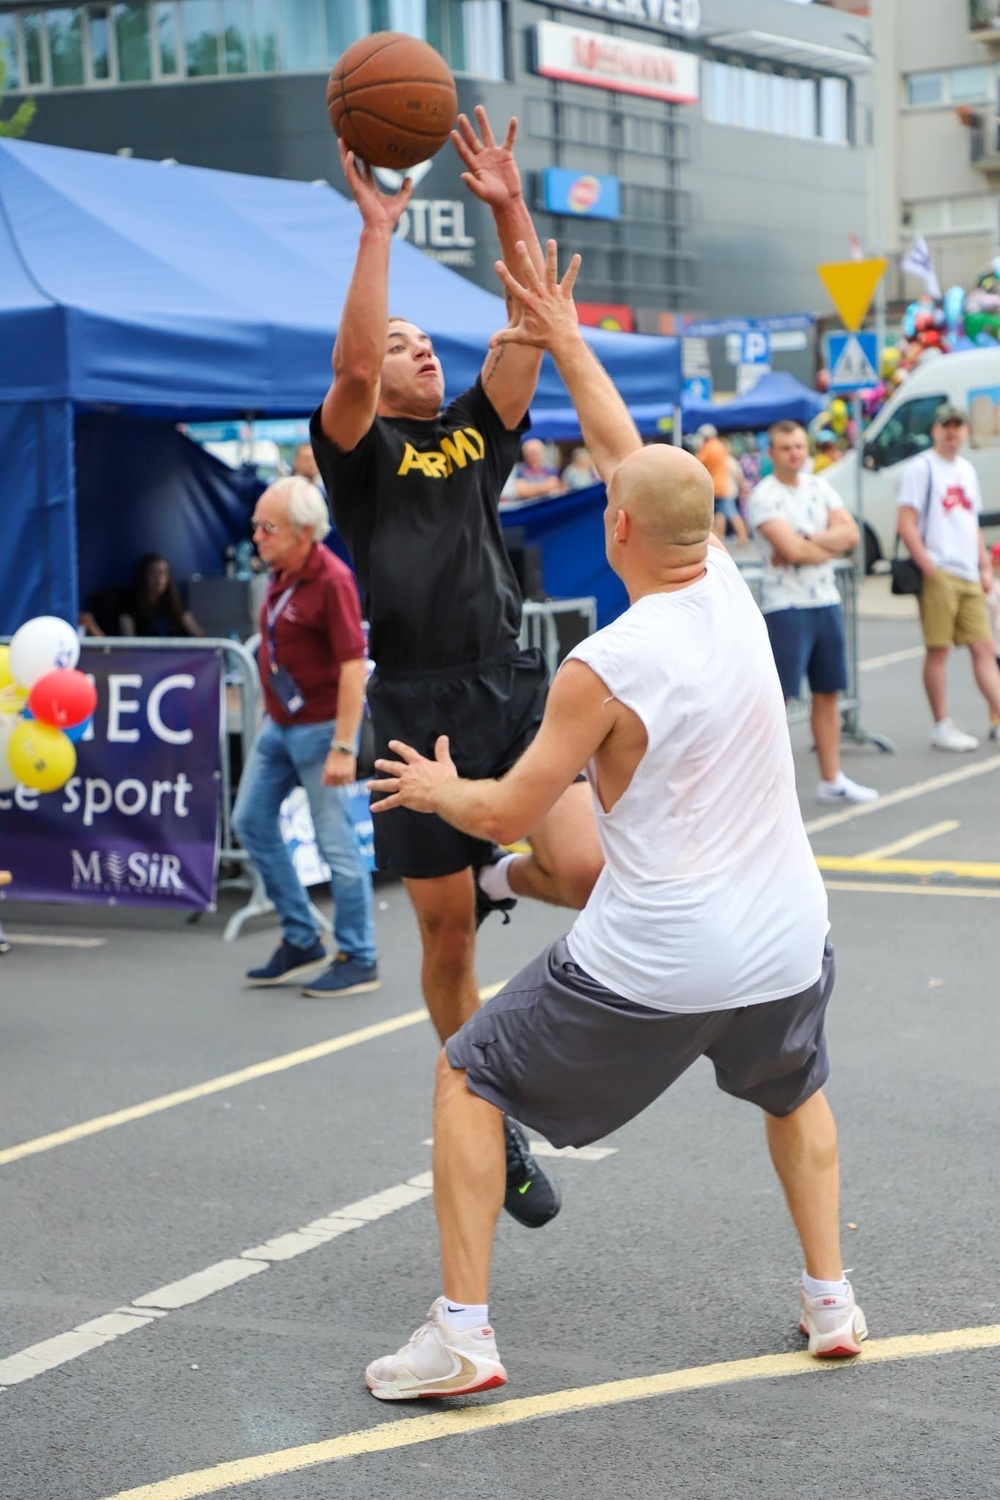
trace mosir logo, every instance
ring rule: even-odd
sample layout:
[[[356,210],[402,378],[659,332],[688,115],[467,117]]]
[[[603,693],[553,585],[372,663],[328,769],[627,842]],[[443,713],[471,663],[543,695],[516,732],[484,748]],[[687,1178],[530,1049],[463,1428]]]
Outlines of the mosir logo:
[[[71,865],[71,888],[76,891],[100,892],[113,896],[122,893],[181,895],[184,891],[184,883],[180,876],[180,858],[174,854],[139,850],[126,854],[118,851],[82,850],[70,849]]]

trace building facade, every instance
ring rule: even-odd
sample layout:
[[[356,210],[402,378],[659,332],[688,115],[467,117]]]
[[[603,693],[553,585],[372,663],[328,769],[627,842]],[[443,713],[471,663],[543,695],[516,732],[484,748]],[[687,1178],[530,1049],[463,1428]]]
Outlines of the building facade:
[[[456,73],[462,109],[483,100],[495,121],[517,112],[521,122],[518,154],[541,237],[552,234],[585,256],[578,293],[591,318],[649,331],[668,330],[676,313],[745,318],[823,309],[814,263],[848,256],[851,234],[867,238],[869,57],[850,36],[868,23],[832,7],[779,0],[216,0],[92,0],[78,4],[0,1],[0,35],[8,70],[7,108],[29,93],[38,103],[31,140],[259,174],[343,183],[324,109],[325,77],[342,48],[370,30],[395,29],[423,36],[443,53]],[[421,249],[492,288],[494,241],[488,217],[460,184],[460,165],[449,147],[416,169],[417,187],[403,230]],[[929,11],[954,0],[925,0]]]
[[[1000,5],[993,0],[872,0],[871,17],[876,58],[877,144],[885,187],[883,246],[892,259],[918,234],[926,238],[941,285],[973,286],[1000,248],[998,198],[1000,187]],[[922,288],[920,281],[896,273],[891,289],[902,297],[916,295]]]

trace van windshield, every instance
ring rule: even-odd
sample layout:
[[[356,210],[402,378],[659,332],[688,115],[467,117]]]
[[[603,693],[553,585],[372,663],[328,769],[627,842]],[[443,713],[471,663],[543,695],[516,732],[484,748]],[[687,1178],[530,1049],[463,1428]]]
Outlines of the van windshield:
[[[866,468],[877,470],[902,462],[929,448],[932,444],[931,429],[936,410],[948,399],[943,392],[902,402],[877,434],[864,445],[864,464]]]

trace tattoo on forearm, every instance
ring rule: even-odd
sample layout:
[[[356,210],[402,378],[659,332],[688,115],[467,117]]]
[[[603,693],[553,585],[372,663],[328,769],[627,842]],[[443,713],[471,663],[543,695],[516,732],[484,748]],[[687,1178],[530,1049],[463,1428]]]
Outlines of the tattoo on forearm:
[[[483,388],[487,388],[503,358],[506,352],[506,346],[502,345],[491,352],[491,357],[483,377]]]

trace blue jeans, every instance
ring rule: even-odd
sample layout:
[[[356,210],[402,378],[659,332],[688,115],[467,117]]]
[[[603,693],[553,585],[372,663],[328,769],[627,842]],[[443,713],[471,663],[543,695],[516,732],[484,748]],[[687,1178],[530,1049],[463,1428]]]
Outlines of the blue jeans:
[[[345,789],[322,786],[321,775],[333,732],[332,722],[280,726],[266,717],[243,770],[232,818],[234,832],[260,873],[268,895],[280,916],[285,940],[300,948],[310,948],[318,937],[309,902],[279,828],[279,811],[284,800],[298,784],[307,794],[318,849],[330,869],[334,906],[334,937],[338,950],[367,964],[376,962],[372,881],[359,850]]]

